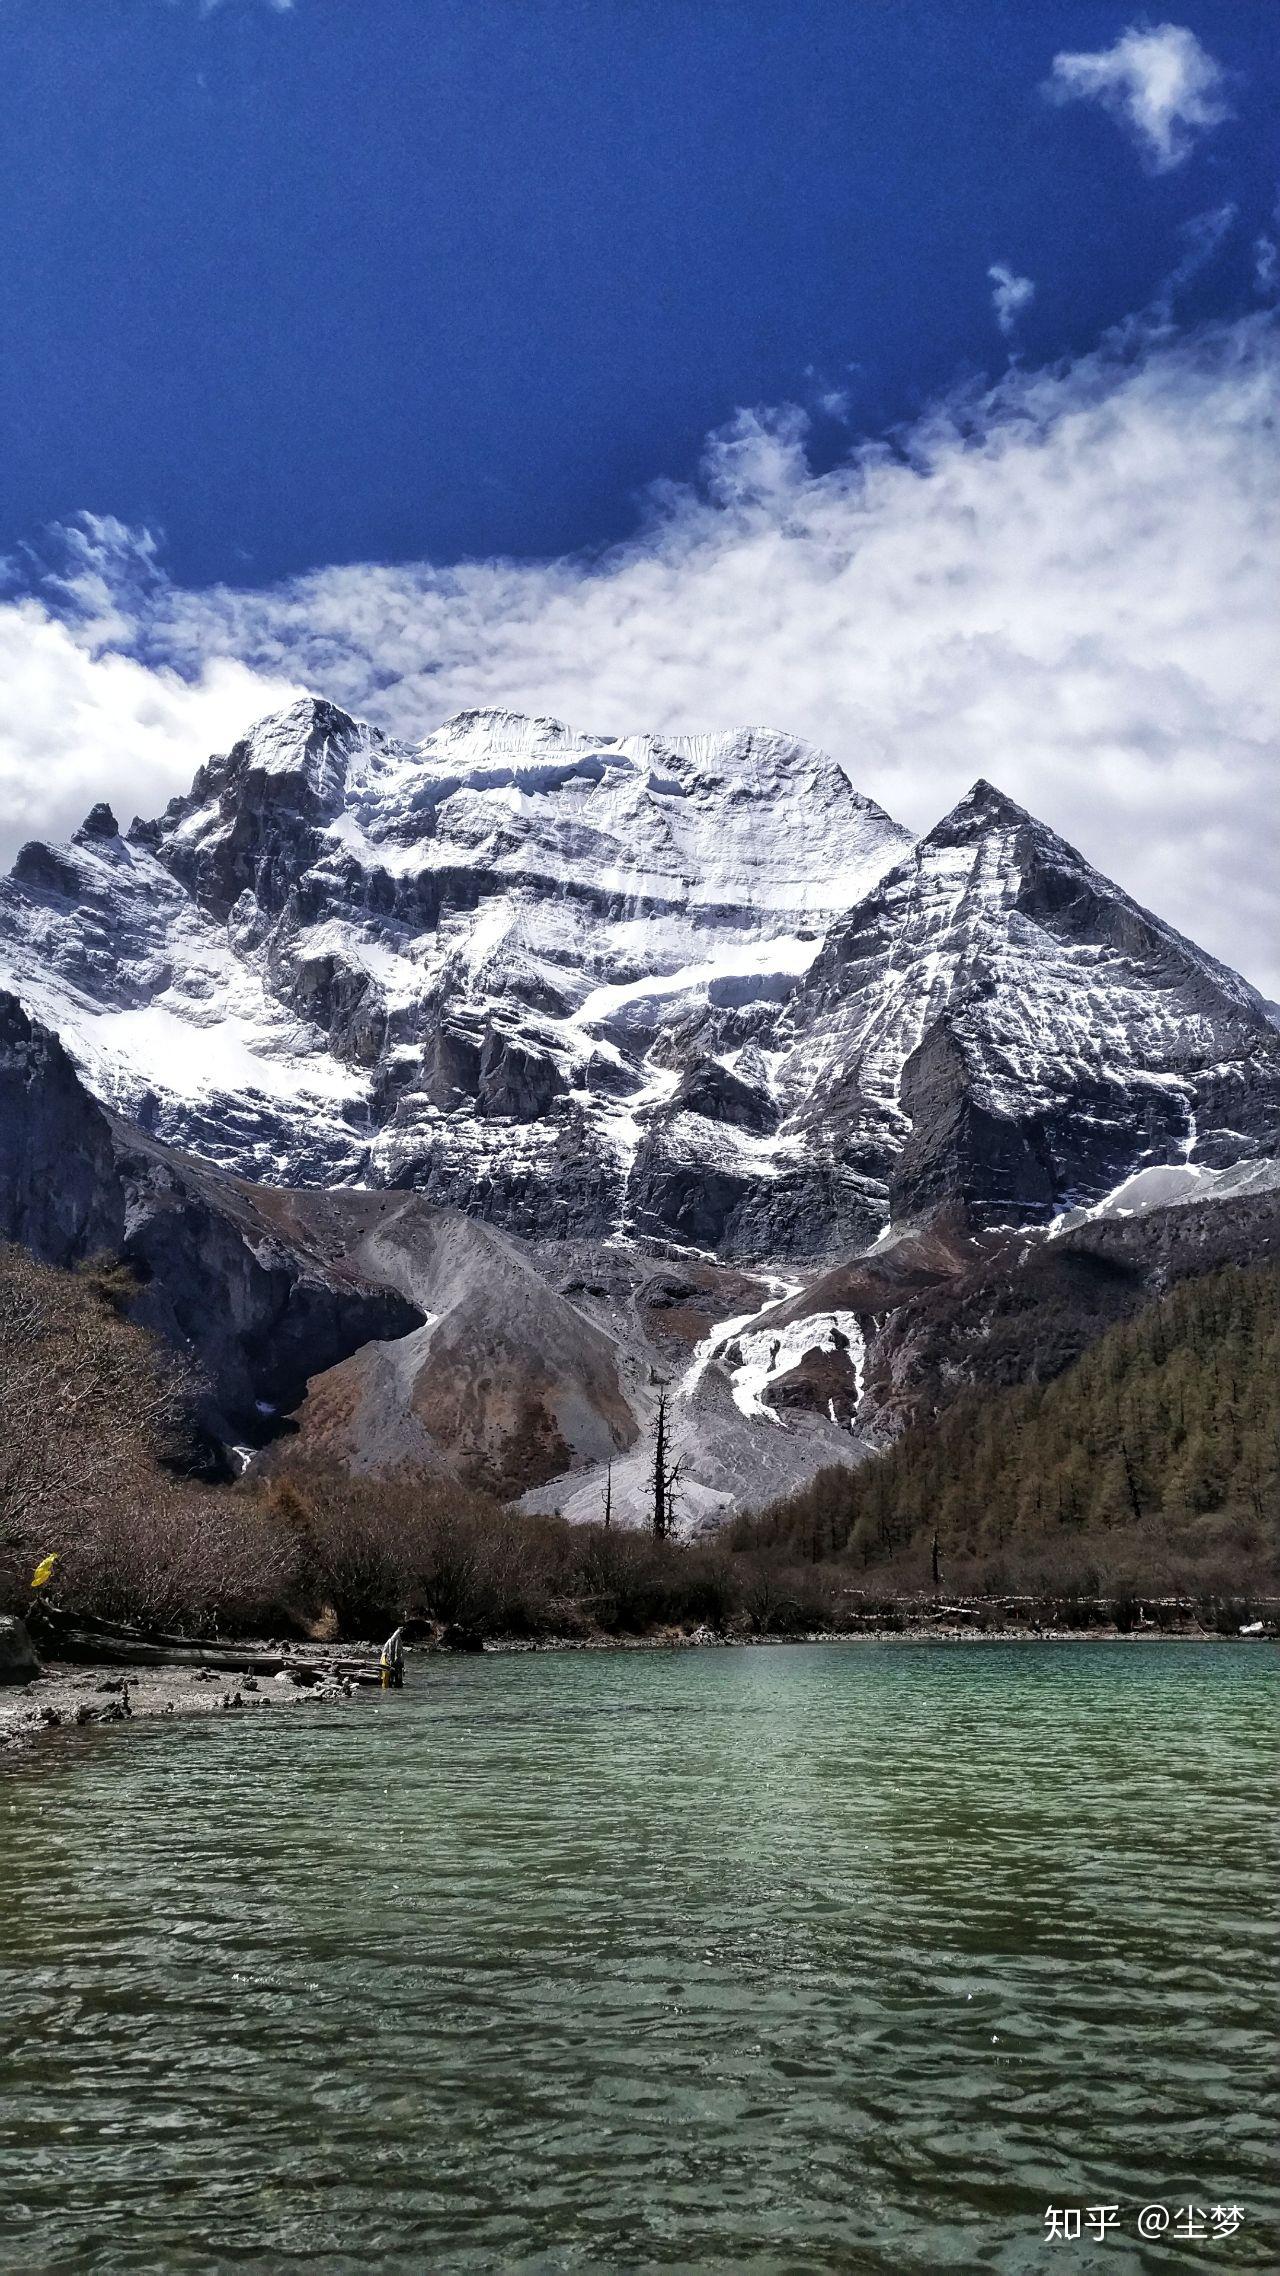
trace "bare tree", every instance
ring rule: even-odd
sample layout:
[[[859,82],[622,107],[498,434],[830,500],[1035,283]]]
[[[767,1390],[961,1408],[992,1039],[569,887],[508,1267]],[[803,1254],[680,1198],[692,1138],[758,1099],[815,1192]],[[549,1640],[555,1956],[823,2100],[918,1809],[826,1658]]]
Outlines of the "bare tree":
[[[675,1506],[677,1485],[683,1467],[682,1460],[671,1460],[669,1437],[669,1394],[666,1382],[659,1384],[652,1479],[652,1507],[651,1526],[654,1539],[662,1541],[673,1537],[676,1520]]]

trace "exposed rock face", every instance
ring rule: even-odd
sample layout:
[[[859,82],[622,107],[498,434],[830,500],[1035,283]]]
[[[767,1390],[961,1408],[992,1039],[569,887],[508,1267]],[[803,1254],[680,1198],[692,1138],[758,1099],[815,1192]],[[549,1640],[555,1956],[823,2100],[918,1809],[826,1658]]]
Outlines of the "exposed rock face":
[[[77,842],[88,842],[113,839],[119,835],[118,823],[110,805],[100,801],[92,807],[76,835]]]
[[[1174,1283],[1233,1264],[1250,1265],[1280,1259],[1280,1180],[1279,1176],[1251,1192],[1192,1199],[1130,1215],[1106,1215],[1058,1233],[981,1241],[961,1268],[907,1293],[884,1315],[872,1341],[858,1428],[870,1445],[885,1444],[908,1422],[930,1415],[963,1390],[1050,1380],[1074,1362],[1108,1327],[1133,1315]]]
[[[16,998],[0,990],[0,1238],[22,1244],[47,1261],[63,1264],[119,1245],[124,1229],[123,1191],[116,1176],[112,1128],[107,1114],[88,1096],[59,1040],[30,1018]]]
[[[746,1259],[829,1259],[957,1201],[986,1223],[1040,1223],[1148,1163],[1187,1157],[1211,1165],[1272,1149],[1280,1116],[1280,1032],[1255,992],[1114,889],[1049,830],[983,783],[916,846],[820,752],[759,730],[715,738],[593,737],[503,713],[463,713],[413,747],[398,745],[325,702],[309,700],[258,726],[158,818],[119,836],[109,809],[95,808],[69,848],[25,847],[0,895],[0,957],[25,1005],[56,1029],[94,1090],[157,1137],[259,1181],[396,1186],[538,1240],[640,1234]]]
[[[432,1210],[416,1196],[385,1198],[353,1195],[332,1196],[351,1243],[344,1260],[364,1274],[396,1286],[426,1315],[423,1326],[399,1340],[378,1342],[313,1380],[297,1419],[304,1447],[332,1454],[354,1469],[387,1470],[402,1462],[448,1469],[495,1494],[513,1498],[581,1463],[605,1463],[637,1442],[640,1428],[622,1385],[620,1342],[562,1297],[531,1255],[516,1242],[457,1213]]]
[[[120,1168],[128,1203],[128,1227],[120,1253],[138,1269],[143,1283],[130,1315],[194,1357],[211,1387],[203,1419],[220,1438],[250,1446],[271,1435],[304,1394],[310,1376],[335,1364],[371,1340],[407,1335],[421,1315],[397,1290],[352,1271],[334,1275],[305,1239],[280,1237],[268,1192],[219,1177],[154,1148],[132,1148],[122,1133]]]

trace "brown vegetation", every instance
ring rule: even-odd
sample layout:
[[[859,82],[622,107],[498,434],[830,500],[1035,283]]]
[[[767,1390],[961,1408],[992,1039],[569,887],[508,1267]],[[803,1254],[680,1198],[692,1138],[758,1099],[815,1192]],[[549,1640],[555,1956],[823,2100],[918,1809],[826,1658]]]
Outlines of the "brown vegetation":
[[[52,1551],[60,1558],[50,1594],[75,1611],[201,1633],[329,1632],[375,1636],[406,1615],[448,1630],[522,1636],[642,1633],[666,1625],[758,1620],[768,1630],[793,1602],[772,1585],[756,1605],[748,1572],[715,1549],[689,1549],[603,1526],[574,1527],[555,1517],[527,1517],[440,1477],[409,1473],[373,1482],[312,1461],[259,1486],[209,1485],[182,1474],[191,1386],[157,1340],[125,1319],[119,1306],[131,1287],[110,1264],[67,1274],[11,1248],[0,1252],[0,1603],[18,1611],[29,1606],[33,1567]]]
[[[72,1274],[38,1263],[20,1248],[0,1249],[0,1608],[21,1610],[29,1603],[33,1565],[53,1551],[60,1557],[53,1594],[104,1617],[165,1622],[189,1618],[210,1627],[224,1617],[247,1621],[277,1598],[286,1572],[272,1530],[248,1500],[181,1474],[197,1453],[188,1424],[194,1386],[155,1338],[126,1319],[121,1308],[134,1284],[110,1259]]]

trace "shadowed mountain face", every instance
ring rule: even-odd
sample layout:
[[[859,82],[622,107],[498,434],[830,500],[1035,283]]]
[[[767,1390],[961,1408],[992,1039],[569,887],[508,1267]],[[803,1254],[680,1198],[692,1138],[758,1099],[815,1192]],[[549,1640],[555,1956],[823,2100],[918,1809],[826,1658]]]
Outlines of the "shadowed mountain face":
[[[1071,1202],[1100,1197],[1145,1163],[1192,1159],[1210,1168],[1274,1150],[1280,1119],[1280,1036],[1249,985],[1132,903],[1050,830],[981,782],[831,932],[788,1016],[812,1084],[802,1120],[833,1137],[844,1125],[850,1160],[884,1183],[893,1220],[916,1219],[960,1201],[980,1223],[1013,1225],[1045,1222]]]
[[[1280,1032],[1251,988],[1129,901],[1051,832],[983,783],[917,845],[812,747],[762,731],[689,739],[591,737],[501,713],[463,714],[413,748],[393,743],[329,705],[310,700],[260,725],[156,820],[121,834],[100,806],[67,848],[25,847],[0,895],[0,966],[25,1004],[58,1033],[92,1089],[155,1136],[260,1182],[396,1186],[536,1240],[642,1235],[747,1261],[833,1258],[943,1204],[963,1203],[979,1223],[1034,1223],[1102,1194],[1143,1164],[1187,1157],[1212,1166],[1270,1150],[1280,1104]]]

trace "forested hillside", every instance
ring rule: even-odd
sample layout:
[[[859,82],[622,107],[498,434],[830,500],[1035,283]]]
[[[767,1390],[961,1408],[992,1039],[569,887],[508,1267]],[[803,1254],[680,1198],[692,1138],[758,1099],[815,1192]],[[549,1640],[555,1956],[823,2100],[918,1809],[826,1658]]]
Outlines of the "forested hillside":
[[[733,1526],[734,1546],[846,1560],[856,1572],[875,1567],[906,1583],[969,1586],[1181,1586],[1193,1582],[1253,1586],[1274,1575],[1280,1488],[1280,1270],[1227,1268],[1179,1285],[1133,1320],[1115,1327],[1067,1372],[1048,1384],[964,1395],[936,1421],[912,1428],[890,1451],[857,1471],[826,1471],[805,1491]]]

